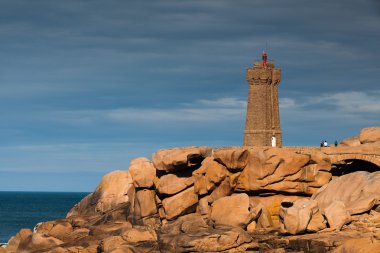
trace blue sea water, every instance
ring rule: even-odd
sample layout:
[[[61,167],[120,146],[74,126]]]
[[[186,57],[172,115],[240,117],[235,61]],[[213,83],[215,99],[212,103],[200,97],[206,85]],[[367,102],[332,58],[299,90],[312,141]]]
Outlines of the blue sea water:
[[[17,233],[22,228],[28,228],[33,229],[36,224],[42,221],[47,221],[65,217],[68,211],[79,201],[89,193],[58,192],[0,192],[0,243],[4,243],[8,241],[10,237]]]

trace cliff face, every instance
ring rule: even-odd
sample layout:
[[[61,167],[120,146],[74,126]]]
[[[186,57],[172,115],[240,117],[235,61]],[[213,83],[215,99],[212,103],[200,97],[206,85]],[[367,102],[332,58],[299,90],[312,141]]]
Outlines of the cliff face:
[[[322,148],[271,148],[267,147],[257,148],[232,147],[226,148],[190,147],[159,150],[150,159],[138,158],[132,160],[128,171],[116,171],[105,175],[96,190],[71,209],[65,219],[42,223],[35,232],[21,231],[11,240],[5,252],[19,251],[32,252],[85,252],[255,252],[287,252],[303,250],[307,252],[326,252],[333,249],[337,252],[359,252],[345,250],[362,245],[380,251],[380,243],[376,240],[380,233],[380,215],[377,211],[380,198],[380,176],[376,162],[380,160],[380,127],[363,129],[358,137],[344,141],[338,147]],[[353,160],[363,159],[372,164],[371,169],[353,166]],[[352,243],[351,238],[362,238]]]

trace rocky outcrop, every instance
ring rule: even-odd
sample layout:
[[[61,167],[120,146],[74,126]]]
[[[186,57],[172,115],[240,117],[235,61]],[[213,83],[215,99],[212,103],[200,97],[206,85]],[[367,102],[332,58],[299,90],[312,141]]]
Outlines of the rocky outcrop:
[[[157,192],[162,195],[173,195],[178,193],[194,184],[194,177],[178,177],[177,175],[173,174],[168,174],[163,176],[159,179],[158,184],[156,188]]]
[[[265,196],[250,196],[250,200],[255,202],[259,202],[266,209],[267,209],[273,224],[276,227],[280,227],[279,215],[281,204],[284,201],[288,201],[293,202],[297,200],[298,199],[308,199],[308,198],[300,196],[294,195],[272,194],[271,195]]]
[[[354,137],[348,138],[341,141],[340,145],[345,146],[356,147],[361,145],[361,143],[358,136],[356,136]]]
[[[329,225],[329,227],[335,230],[341,230],[343,226],[351,221],[350,213],[348,211],[345,205],[342,201],[333,201],[323,212],[323,214],[326,218],[326,220]]]
[[[207,147],[188,147],[184,148],[163,149],[153,154],[152,159],[155,168],[159,171],[163,171],[168,172],[188,169],[200,165],[204,158],[211,155],[211,148]]]
[[[21,229],[19,232],[8,241],[7,250],[13,252],[17,251],[18,247],[20,243],[26,241],[29,236],[32,236],[33,232],[29,229]]]
[[[33,233],[29,230],[22,230],[11,239],[7,247],[1,248],[0,252],[80,252],[84,253],[151,252],[300,252],[351,252],[358,252],[359,246],[368,243],[368,249],[377,251],[380,237],[380,172],[362,172],[344,173],[339,177],[334,164],[344,159],[368,159],[367,162],[375,161],[379,144],[378,127],[362,130],[357,137],[343,141],[339,147],[320,148],[304,147],[275,148],[265,147],[227,147],[223,148],[191,147],[158,150],[150,159],[140,157],[131,161],[129,171],[116,171],[105,175],[96,190],[71,209],[66,218],[39,224]],[[361,238],[356,245],[352,238]]]
[[[264,150],[249,150],[249,161],[239,177],[237,182],[236,191],[242,191],[246,192],[253,191],[269,191],[278,192],[299,193],[312,194],[320,187],[327,183],[331,180],[331,174],[326,171],[331,169],[331,164],[326,163],[326,161],[316,155],[314,156],[320,160],[314,159],[309,155],[300,154],[280,148],[271,148]]]
[[[106,212],[114,208],[118,205],[130,202],[127,194],[133,184],[133,181],[129,171],[114,171],[105,175],[102,179],[95,191],[87,196],[80,202],[71,209],[67,215],[67,217],[78,215],[93,215]]]
[[[171,223],[166,224],[162,226],[160,236],[160,252],[168,252],[166,253],[175,252],[243,252],[247,249],[257,246],[247,232],[240,228],[236,227],[222,227],[214,228],[208,225],[204,219],[198,214],[188,214],[190,215],[183,216]]]
[[[249,153],[248,149],[244,148],[224,148],[226,149],[221,149],[214,152],[213,156],[214,160],[218,162],[228,168],[232,171],[239,171],[243,170],[246,166],[249,160]]]
[[[223,197],[217,200],[212,204],[211,219],[218,225],[225,225],[233,227],[237,227],[246,228],[249,223],[258,216],[260,210],[253,212],[254,208],[250,205],[249,196],[244,193],[242,194],[238,194],[231,196]]]
[[[130,173],[135,187],[147,188],[151,188],[153,186],[155,177],[156,177],[156,170],[153,165],[152,162],[147,159],[148,158],[140,157],[142,158],[137,158],[132,160],[130,164],[129,171]]]
[[[281,232],[286,233],[296,234],[306,232],[316,232],[325,228],[326,228],[326,223],[324,218],[320,212],[316,201],[304,199],[299,199],[293,203],[285,200],[282,204],[280,210]]]
[[[157,209],[155,192],[152,190],[147,189],[143,189],[136,192],[135,198],[135,202],[136,204],[135,206],[136,212],[134,213],[138,213],[140,217],[144,218],[145,217],[151,216],[157,213],[158,209]]]
[[[46,235],[38,233],[33,233],[20,242],[18,245],[16,252],[32,252],[41,250],[41,251],[53,248],[64,243],[60,240],[51,236]]]
[[[361,130],[359,136],[359,140],[361,144],[376,144],[374,143],[380,144],[380,127],[369,127]]]
[[[195,186],[194,191],[199,195],[203,195],[208,193],[215,189],[230,173],[228,171],[224,166],[217,162],[211,157],[207,157],[202,163],[201,167],[193,172],[193,176],[195,181]]]
[[[332,253],[367,253],[380,252],[380,241],[376,240],[375,239],[366,237],[368,238],[360,238],[350,239],[343,242],[343,244],[336,248]]]
[[[193,212],[195,211],[197,203],[198,203],[198,196],[195,192],[193,187],[190,188],[174,196],[167,198],[162,201],[162,203],[165,213],[165,217],[167,220],[171,220],[181,215]]]
[[[356,147],[361,145],[368,146],[375,146],[380,147],[380,126],[375,126],[377,127],[371,127],[363,128],[357,136],[349,138],[343,140],[340,144],[344,146]]]
[[[317,201],[319,209],[323,212],[335,201],[341,201],[350,215],[363,213],[371,209],[376,205],[380,204],[380,172],[371,173],[363,171],[359,171],[341,176],[333,180],[328,184],[320,189],[310,198]]]
[[[344,225],[352,221],[352,215],[364,213],[369,211],[375,206],[380,205],[380,172],[371,173],[363,171],[359,171],[341,176],[333,180],[328,184],[319,189],[310,199],[296,200],[295,202],[283,200],[280,212],[281,228],[284,233],[296,234],[306,231],[312,219],[319,220],[320,225],[313,223],[314,229],[311,231],[315,231],[321,230],[325,227],[323,223],[327,224],[332,229],[337,230],[341,230]],[[322,213],[324,219],[320,218]]]

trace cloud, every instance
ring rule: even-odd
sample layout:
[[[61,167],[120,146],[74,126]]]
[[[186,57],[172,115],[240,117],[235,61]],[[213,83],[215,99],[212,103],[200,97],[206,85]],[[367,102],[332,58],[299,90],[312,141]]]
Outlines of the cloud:
[[[192,103],[179,104],[179,105],[168,108],[136,108],[130,107],[105,110],[82,110],[58,111],[50,113],[50,116],[55,120],[70,124],[84,125],[107,121],[119,123],[135,123],[139,124],[150,123],[159,123],[163,124],[170,123],[212,123],[223,122],[242,119],[246,109],[246,102],[237,98],[221,98],[213,100],[197,100]]]
[[[160,108],[144,107],[140,108],[132,107],[96,110],[97,109],[83,110],[55,111],[49,113],[49,116],[43,116],[53,120],[72,125],[90,125],[99,123],[130,124],[132,123],[137,125],[149,123],[160,124],[190,124],[215,123],[242,122],[244,121],[246,110],[246,100],[235,97],[224,97],[215,99],[204,99],[196,100],[191,103],[180,103],[173,106]],[[304,118],[310,117],[314,120],[321,120],[326,117],[349,117],[353,116],[363,118],[380,115],[380,92],[367,93],[356,91],[354,92],[342,92],[294,98],[285,97],[280,99],[280,109],[289,113],[298,114],[302,114]]]
[[[325,94],[318,96],[311,97],[307,99],[306,105],[312,105],[319,106],[330,105],[335,111],[339,111],[343,113],[356,114],[363,113],[376,114],[380,115],[380,91],[368,93],[357,91],[353,91],[351,92],[341,92],[333,94]]]
[[[380,91],[369,92],[357,91],[353,92],[352,91],[334,93],[309,96],[300,96],[291,103],[291,107],[285,108],[281,107],[281,120],[285,141],[286,143],[294,145],[309,145],[314,142],[316,145],[318,138],[330,139],[330,141],[339,140],[355,135],[364,127],[380,125],[379,117],[380,113]]]
[[[285,145],[318,145],[319,141],[322,139],[332,142],[357,135],[362,128],[370,126],[379,126],[380,122],[379,118],[380,112],[380,108],[379,103],[380,99],[380,95],[379,91],[368,92],[360,91],[348,91],[342,92],[309,95],[307,97],[303,94],[292,99],[289,107],[280,107],[281,115],[281,123]]]
[[[296,101],[294,99],[288,98],[280,98],[280,100],[279,104],[280,108],[285,108],[283,109],[292,108],[296,107]]]
[[[235,97],[227,97],[223,98],[219,98],[214,100],[205,100],[207,99],[196,100],[193,106],[197,107],[201,107],[203,106],[213,108],[233,108],[237,109],[242,108],[246,108],[246,104],[247,104],[245,100],[241,100]]]

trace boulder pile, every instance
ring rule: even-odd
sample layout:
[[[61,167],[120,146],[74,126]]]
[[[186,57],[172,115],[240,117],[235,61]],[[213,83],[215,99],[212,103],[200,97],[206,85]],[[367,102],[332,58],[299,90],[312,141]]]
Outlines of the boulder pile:
[[[349,138],[346,139],[341,142],[340,145],[353,147],[362,145],[367,146],[369,146],[380,147],[380,127],[366,127],[368,128],[363,128],[357,136]]]
[[[294,149],[262,147],[231,147],[221,148],[199,147],[185,147],[160,150],[153,154],[151,160],[140,157],[132,160],[128,171],[115,171],[105,175],[96,190],[71,209],[65,218],[38,224],[33,232],[25,228],[11,238],[6,247],[0,248],[0,252],[112,253],[129,252],[296,252],[380,252],[380,172],[357,171],[333,178],[331,157],[318,148],[309,153],[298,152]],[[365,129],[352,141],[343,141],[341,145],[353,148],[363,145],[380,148],[379,127]],[[364,251],[367,246],[372,251]]]

